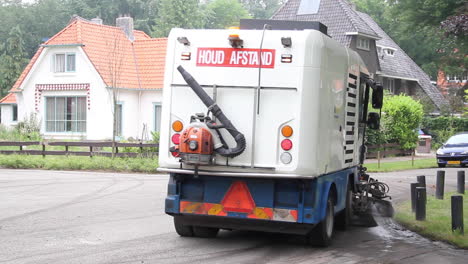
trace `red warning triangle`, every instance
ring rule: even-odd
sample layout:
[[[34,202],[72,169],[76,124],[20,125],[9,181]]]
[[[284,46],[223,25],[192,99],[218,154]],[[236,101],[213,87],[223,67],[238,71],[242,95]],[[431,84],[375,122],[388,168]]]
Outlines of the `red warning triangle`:
[[[227,192],[224,197],[221,203],[223,206],[225,211],[229,212],[233,212],[250,213],[253,211],[256,206],[246,183],[242,181],[234,181]]]

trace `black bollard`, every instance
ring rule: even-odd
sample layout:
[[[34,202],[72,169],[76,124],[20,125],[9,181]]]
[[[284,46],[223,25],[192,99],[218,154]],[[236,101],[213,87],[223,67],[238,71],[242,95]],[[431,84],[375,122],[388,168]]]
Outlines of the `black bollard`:
[[[422,185],[419,185],[422,187],[426,187],[426,179],[424,175],[420,175],[422,176],[417,176],[417,182]]]
[[[418,183],[411,183],[410,186],[411,200],[411,204],[412,212],[415,212],[416,210],[416,187],[420,187],[420,184]]]
[[[437,170],[436,188],[436,199],[443,199],[444,197],[444,189],[445,175],[445,171],[439,170],[438,172]]]
[[[416,220],[421,221],[425,221],[426,217],[426,205],[425,200],[426,202],[426,188],[424,187],[416,187]]]
[[[465,171],[463,170],[461,170],[457,172],[457,192],[461,194],[464,194],[465,192]]]
[[[455,196],[451,196],[451,204],[452,224],[452,231],[454,231],[459,230],[463,235],[464,233],[463,210],[463,196],[457,195],[458,196],[453,195]]]

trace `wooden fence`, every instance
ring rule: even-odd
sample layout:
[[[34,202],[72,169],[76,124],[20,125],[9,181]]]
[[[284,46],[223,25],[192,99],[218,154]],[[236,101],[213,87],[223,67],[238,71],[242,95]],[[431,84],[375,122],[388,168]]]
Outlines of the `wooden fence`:
[[[85,156],[94,157],[92,156],[119,157],[133,157],[144,156],[149,157],[157,155],[157,149],[159,148],[159,144],[153,143],[125,143],[106,141],[73,142],[41,142],[37,141],[33,142],[4,141],[0,141],[0,147],[4,146],[13,147],[19,147],[19,150],[0,150],[0,154],[16,154],[39,155],[45,156],[50,155],[64,155]],[[130,147],[139,148],[139,152],[119,152],[119,148],[128,148]],[[63,146],[65,150],[47,150],[47,146]],[[77,151],[70,150],[70,147],[84,147],[88,148],[88,151]],[[107,148],[115,149],[114,153],[111,151],[102,151],[102,148]],[[29,146],[40,146],[40,149],[28,149]],[[150,148],[156,148],[156,151],[155,151]]]
[[[366,157],[367,159],[371,159],[378,158],[378,157],[382,158],[390,156],[407,156],[411,155],[413,151],[411,150],[406,150],[402,149],[400,145],[397,143],[386,143],[388,144],[376,145],[368,145],[367,148],[367,153]]]

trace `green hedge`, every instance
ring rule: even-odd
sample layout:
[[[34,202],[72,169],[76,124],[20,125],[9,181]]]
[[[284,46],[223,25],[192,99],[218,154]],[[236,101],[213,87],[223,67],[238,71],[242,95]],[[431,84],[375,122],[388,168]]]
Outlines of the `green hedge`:
[[[450,137],[459,132],[468,131],[468,118],[448,117],[440,116],[442,117],[427,117],[423,118],[421,126],[425,131],[433,136],[432,146],[435,149],[439,147]]]
[[[381,123],[380,130],[374,130],[368,129],[367,134],[366,141],[368,145],[378,145],[388,143],[398,142],[401,146],[401,148],[407,150],[414,149],[416,146],[418,138],[417,129],[423,116],[423,109],[422,105],[411,97],[401,94],[403,95],[386,95],[384,98],[384,102],[382,110]]]
[[[468,118],[446,117],[441,116],[443,117],[435,117],[437,118],[427,117],[423,118],[422,125],[421,127],[430,131],[433,130],[446,130],[447,128],[451,128],[456,132],[468,131]]]

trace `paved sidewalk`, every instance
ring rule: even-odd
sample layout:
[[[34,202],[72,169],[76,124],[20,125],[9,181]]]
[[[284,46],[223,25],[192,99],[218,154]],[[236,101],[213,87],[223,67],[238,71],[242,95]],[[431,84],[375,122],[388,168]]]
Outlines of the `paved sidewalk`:
[[[391,157],[381,158],[381,163],[391,162],[402,161],[411,161],[412,157],[410,156],[398,156],[396,157]],[[436,154],[435,151],[431,151],[431,153],[416,153],[415,157],[415,160],[420,159],[436,158]],[[370,163],[376,163],[379,161],[376,159],[367,159],[366,158],[365,163],[369,164]]]

